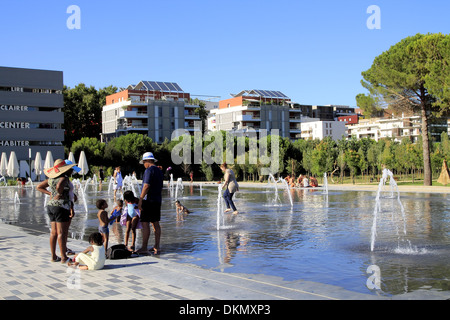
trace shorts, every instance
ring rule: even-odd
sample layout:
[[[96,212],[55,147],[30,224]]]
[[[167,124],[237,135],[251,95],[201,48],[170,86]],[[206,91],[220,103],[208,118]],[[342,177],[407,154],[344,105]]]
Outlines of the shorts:
[[[142,209],[140,217],[140,221],[143,222],[159,222],[161,217],[161,202],[153,202],[145,200],[143,200],[142,203]]]
[[[66,222],[70,221],[70,211],[67,209],[57,206],[47,206],[47,213],[51,222]]]
[[[109,227],[107,226],[99,226],[98,229],[99,233],[105,234],[109,234]]]
[[[118,190],[122,188],[122,184],[118,184],[114,183],[113,186],[113,190]]]

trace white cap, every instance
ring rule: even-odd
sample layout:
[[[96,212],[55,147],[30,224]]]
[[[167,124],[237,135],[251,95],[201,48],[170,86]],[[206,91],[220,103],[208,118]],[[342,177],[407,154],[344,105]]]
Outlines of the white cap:
[[[140,164],[143,164],[143,161],[146,160],[155,160],[153,161],[157,162],[157,159],[155,159],[152,152],[145,152],[143,156],[141,162],[140,160]]]

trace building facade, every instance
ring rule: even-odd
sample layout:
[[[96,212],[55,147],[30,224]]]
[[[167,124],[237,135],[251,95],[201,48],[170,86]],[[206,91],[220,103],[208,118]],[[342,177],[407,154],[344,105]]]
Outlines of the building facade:
[[[292,102],[290,98],[279,91],[267,90],[244,90],[230,98],[219,102],[219,108],[211,110],[208,120],[208,130],[223,130],[227,131],[234,130],[246,130],[253,129],[257,132],[261,129],[266,129],[269,134],[271,129],[278,129],[280,136],[288,138],[292,140],[303,139],[313,139],[317,138],[321,139],[326,136],[330,136],[334,139],[340,139],[345,133],[345,126],[343,123],[335,124],[338,115],[345,114],[353,114],[355,109],[344,106],[327,105],[329,106],[305,105]],[[309,126],[311,121],[315,121],[313,125],[324,129],[310,130]],[[302,123],[308,123],[304,127]]]
[[[63,72],[58,71],[4,67],[0,67],[0,153],[4,152],[9,156],[13,150],[19,161],[33,159],[39,151],[44,158],[47,151],[51,151],[54,159],[64,158],[64,131],[62,127],[64,123],[64,115],[63,110],[64,104],[62,91],[63,87]]]
[[[318,139],[321,140],[327,137],[329,137],[334,140],[339,140],[343,138],[345,139],[347,136],[345,123],[343,122],[331,120],[332,121],[324,121],[319,119],[315,119],[306,119],[300,124],[301,130],[301,139],[310,140]]]
[[[102,141],[107,142],[113,138],[130,133],[138,133],[148,135],[154,142],[161,143],[166,139],[171,139],[172,132],[177,129],[185,129],[191,133],[195,132],[195,122],[200,121],[200,118],[195,111],[200,106],[192,104],[190,94],[183,91],[176,83],[166,82],[142,81],[135,85],[131,85],[119,92],[106,97],[106,104],[102,110]]]
[[[383,138],[391,138],[399,142],[404,138],[408,138],[414,143],[418,141],[422,131],[422,121],[421,116],[414,115],[408,116],[402,114],[400,117],[392,115],[388,117],[379,118],[361,119],[356,123],[347,125],[348,134],[349,138],[354,136],[358,139],[365,138],[370,138],[376,141]],[[431,136],[434,141],[440,141],[440,136],[442,132],[448,133],[448,119],[435,119],[434,121],[430,121],[428,129]]]
[[[278,129],[281,136],[285,137],[289,137],[290,125],[290,98],[278,91],[266,90],[244,90],[229,99],[219,101],[219,108],[211,110],[208,120],[208,130],[222,130],[226,131],[237,130],[254,130],[257,132],[262,129],[265,129],[269,135],[272,129]]]

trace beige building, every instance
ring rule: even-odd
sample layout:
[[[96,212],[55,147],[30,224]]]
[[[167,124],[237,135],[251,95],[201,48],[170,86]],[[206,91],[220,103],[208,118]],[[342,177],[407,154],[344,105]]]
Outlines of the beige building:
[[[177,129],[185,129],[191,133],[195,132],[194,123],[200,121],[200,117],[194,112],[200,106],[192,104],[190,94],[183,91],[176,83],[148,81],[142,81],[137,85],[131,85],[117,93],[106,97],[106,104],[103,108],[102,113],[102,141],[106,142],[118,136],[130,133],[135,133],[146,134],[154,141],[161,144],[166,138],[170,140],[173,131]]]

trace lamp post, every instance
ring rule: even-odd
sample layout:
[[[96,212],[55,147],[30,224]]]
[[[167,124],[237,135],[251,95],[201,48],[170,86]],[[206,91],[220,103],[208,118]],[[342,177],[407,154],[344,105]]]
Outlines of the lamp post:
[[[31,163],[31,148],[29,148],[29,154],[28,152],[29,158],[29,178],[32,180],[31,170],[32,172]]]

